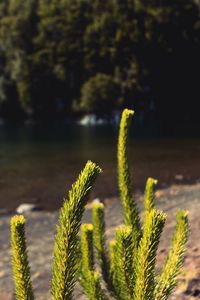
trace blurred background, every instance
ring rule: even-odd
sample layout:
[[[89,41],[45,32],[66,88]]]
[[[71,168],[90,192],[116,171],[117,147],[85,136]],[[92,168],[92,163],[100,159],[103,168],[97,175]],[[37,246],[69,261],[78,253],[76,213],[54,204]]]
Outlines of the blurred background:
[[[119,120],[122,109],[126,107],[136,110],[130,138],[130,157],[134,186],[136,190],[142,190],[148,176],[153,176],[158,179],[161,188],[174,184],[195,183],[200,180],[200,123],[199,112],[200,88],[200,2],[196,0],[105,0],[0,0],[0,209],[14,210],[20,203],[33,203],[48,210],[53,210],[60,207],[63,197],[85,163],[89,159],[99,163],[104,172],[98,181],[92,197],[108,198],[117,195],[116,152]]]

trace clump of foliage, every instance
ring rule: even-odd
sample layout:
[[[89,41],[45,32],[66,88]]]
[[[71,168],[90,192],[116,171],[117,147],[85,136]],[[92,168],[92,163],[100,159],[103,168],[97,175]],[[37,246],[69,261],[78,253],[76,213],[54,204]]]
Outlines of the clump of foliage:
[[[59,220],[59,224],[57,227],[57,234],[55,240],[52,286],[52,297],[56,300],[72,299],[72,294],[75,282],[75,276],[77,268],[78,241],[77,236],[79,231],[82,214],[83,214],[85,205],[88,199],[89,193],[97,176],[102,170],[95,164],[89,161],[88,161],[85,167],[74,184],[69,192],[68,199],[64,199],[63,207],[61,208]],[[11,239],[13,262],[14,277],[17,300],[33,299],[30,278],[27,256],[24,227],[24,223],[25,221],[23,216],[16,216],[11,219]],[[22,292],[24,296],[22,297]]]
[[[117,106],[117,102],[116,99],[118,99],[120,90],[119,86],[114,80],[112,76],[105,74],[97,73],[96,75],[92,77],[82,86],[80,103],[77,103],[79,110],[81,110],[89,112],[106,113],[108,111],[112,111],[113,107]],[[119,104],[119,99],[118,102]]]
[[[30,277],[30,269],[29,265],[27,252],[26,248],[25,227],[25,220],[24,216],[20,215],[22,216],[14,216],[11,221],[11,240],[13,264],[13,272],[15,285],[16,297],[17,300],[32,300],[34,299],[31,280]]]
[[[81,218],[83,214],[88,194],[97,176],[101,172],[100,168],[93,163],[88,162],[85,168],[78,178],[76,182],[72,187],[70,191],[68,200],[65,200],[63,207],[60,212],[59,222],[59,226],[57,228],[57,234],[55,239],[54,260],[53,268],[52,291],[53,296],[56,300],[60,299],[69,299],[72,297],[72,293],[75,280],[76,262],[76,255],[78,251],[78,243],[77,236],[80,226]]]
[[[116,232],[115,240],[110,242],[110,251],[107,250],[107,245],[105,233],[104,206],[102,203],[94,203],[92,211],[93,221],[93,234],[94,252],[84,243],[82,243],[82,257],[90,257],[91,261],[94,261],[94,253],[95,253],[101,272],[104,284],[104,295],[98,298],[91,297],[92,283],[90,288],[89,281],[91,280],[87,276],[87,289],[83,283],[83,288],[89,299],[103,299],[112,297],[122,300],[132,299],[137,300],[167,299],[171,293],[177,281],[176,279],[182,263],[188,232],[188,225],[187,212],[182,210],[177,212],[177,221],[168,256],[161,272],[157,274],[155,265],[156,261],[156,255],[160,238],[166,219],[166,215],[155,208],[155,187],[157,182],[154,178],[149,178],[146,184],[144,200],[144,210],[143,219],[140,218],[139,212],[132,194],[127,151],[128,133],[131,120],[133,115],[133,111],[125,109],[122,115],[120,127],[118,146],[118,181],[124,216],[124,225],[117,227]],[[87,225],[88,229],[92,225]],[[92,246],[92,242],[87,241]]]
[[[183,210],[177,211],[176,228],[171,242],[171,246],[165,264],[158,274],[156,270],[156,260],[159,241],[166,220],[166,216],[163,212],[156,209],[155,202],[155,188],[157,181],[151,178],[147,180],[144,199],[144,211],[143,218],[140,217],[139,212],[132,194],[127,151],[128,132],[133,112],[125,108],[123,112],[120,127],[118,150],[118,181],[124,216],[124,224],[116,228],[115,239],[107,245],[105,230],[104,207],[103,203],[94,203],[92,210],[92,224],[82,224],[80,239],[78,237],[81,219],[90,189],[101,169],[92,162],[88,162],[69,193],[68,200],[64,200],[63,206],[60,212],[59,223],[55,240],[52,287],[52,296],[54,300],[68,300],[73,299],[73,291],[75,283],[78,279],[89,300],[96,300],[116,299],[121,300],[167,300],[177,282],[177,278],[182,264],[188,232],[188,223],[187,212]],[[11,222],[13,265],[17,299],[34,299],[31,285],[24,230],[24,219],[21,215],[13,218]]]

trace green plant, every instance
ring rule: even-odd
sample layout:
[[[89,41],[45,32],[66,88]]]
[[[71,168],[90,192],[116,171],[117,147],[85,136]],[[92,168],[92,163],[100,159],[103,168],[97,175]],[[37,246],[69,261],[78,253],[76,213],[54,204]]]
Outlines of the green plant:
[[[33,300],[34,298],[30,276],[30,269],[29,265],[27,252],[26,248],[25,227],[25,218],[22,216],[14,216],[11,221],[11,240],[12,252],[13,272],[15,285],[16,297],[17,300]]]
[[[78,234],[80,228],[81,218],[88,198],[88,194],[97,176],[102,170],[92,162],[88,162],[69,193],[68,200],[64,200],[63,206],[60,212],[59,223],[55,240],[52,287],[52,300],[73,300],[73,291],[75,283],[78,279],[89,300],[97,300],[115,299],[120,300],[164,300],[168,298],[177,282],[177,277],[182,264],[188,232],[188,223],[187,212],[182,210],[177,212],[176,227],[167,259],[160,273],[158,275],[155,267],[158,245],[167,215],[155,208],[155,188],[157,181],[151,178],[147,180],[144,199],[144,213],[143,218],[140,217],[135,200],[132,196],[127,150],[128,133],[133,111],[126,109],[123,112],[120,127],[118,150],[118,181],[124,216],[124,224],[116,228],[115,240],[110,241],[108,251],[105,231],[104,206],[101,202],[93,204],[92,213],[92,224],[82,224],[80,240]],[[21,215],[11,219],[11,232],[14,278],[15,282],[17,299],[33,299],[33,295],[28,262],[24,229],[25,220]]]
[[[168,298],[176,284],[178,275],[182,264],[188,232],[188,223],[187,212],[182,210],[177,212],[177,218],[176,227],[168,256],[161,272],[157,274],[155,263],[156,262],[157,250],[160,238],[166,219],[166,215],[155,208],[155,188],[158,181],[150,177],[146,183],[144,199],[144,212],[143,219],[141,219],[135,200],[132,195],[130,174],[129,169],[127,147],[129,127],[134,112],[125,108],[122,115],[119,134],[118,149],[118,181],[124,216],[124,225],[117,227],[115,240],[110,242],[110,249],[109,254],[106,245],[104,211],[104,207],[102,203],[95,203],[92,208],[93,222],[93,243],[99,267],[100,267],[103,280],[104,294],[119,300],[164,300]],[[85,252],[93,258],[92,249],[88,252],[87,247],[82,242],[82,260]],[[88,296],[90,287],[90,278],[87,276],[87,292],[84,285],[82,285]],[[102,299],[97,297],[89,297],[89,299]]]
[[[101,171],[100,167],[89,161],[86,165],[84,169],[80,174],[77,180],[73,185],[69,193],[68,199],[64,199],[64,204],[60,211],[59,224],[57,227],[57,234],[55,240],[52,286],[52,296],[54,300],[63,300],[72,299],[72,295],[75,282],[75,276],[77,269],[78,243],[77,235],[79,231],[81,219],[88,196],[91,189],[97,176]],[[31,287],[30,275],[29,271],[25,238],[24,226],[25,220],[23,216],[16,216],[11,219],[11,240],[15,288],[17,300],[25,300],[33,299],[33,293]]]

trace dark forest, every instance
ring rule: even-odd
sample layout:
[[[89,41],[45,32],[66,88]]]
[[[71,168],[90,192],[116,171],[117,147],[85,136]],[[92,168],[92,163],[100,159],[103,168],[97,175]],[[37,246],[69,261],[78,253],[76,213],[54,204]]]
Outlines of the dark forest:
[[[17,121],[29,118],[36,120],[47,120],[72,118],[87,113],[94,113],[100,116],[110,117],[111,112],[128,107],[133,108],[137,111],[138,121],[147,126],[153,122],[156,129],[163,133],[172,133],[174,129],[180,132],[195,133],[200,124],[199,112],[200,90],[200,8],[198,3],[192,0],[148,0],[110,0],[103,2],[99,0],[0,0],[0,117],[6,120]]]

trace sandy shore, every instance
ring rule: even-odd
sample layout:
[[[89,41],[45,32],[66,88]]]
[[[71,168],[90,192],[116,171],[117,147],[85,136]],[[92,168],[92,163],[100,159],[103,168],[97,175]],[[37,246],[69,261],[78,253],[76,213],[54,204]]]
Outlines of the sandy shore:
[[[200,240],[199,236],[200,222],[199,214],[200,208],[200,184],[184,186],[175,185],[163,190],[157,191],[157,207],[163,210],[167,213],[168,217],[161,241],[158,253],[158,266],[160,266],[166,257],[171,236],[175,225],[175,213],[178,208],[183,208],[189,210],[190,233],[184,266],[183,270],[180,276],[179,285],[171,299],[184,300],[200,299]],[[34,212],[26,214],[27,224],[27,240],[32,276],[36,299],[41,300],[50,299],[49,288],[51,280],[51,273],[53,246],[53,239],[55,232],[55,227],[58,217],[58,212],[44,212]],[[9,234],[9,224],[11,215],[2,215],[0,218],[0,300],[9,300],[14,299],[13,294],[14,289],[13,286],[11,266]],[[106,211],[106,223],[107,229],[106,233],[109,240],[114,236],[115,227],[123,222],[120,200],[114,199],[105,199]],[[91,216],[90,205],[88,205],[82,222],[90,222]],[[77,287],[75,299],[85,299]],[[141,211],[142,209],[142,196],[137,194],[137,200]]]

